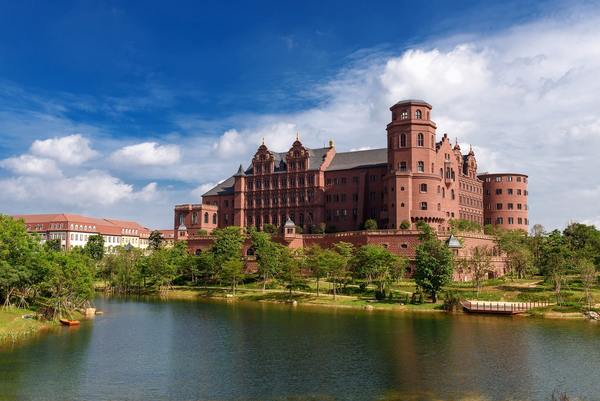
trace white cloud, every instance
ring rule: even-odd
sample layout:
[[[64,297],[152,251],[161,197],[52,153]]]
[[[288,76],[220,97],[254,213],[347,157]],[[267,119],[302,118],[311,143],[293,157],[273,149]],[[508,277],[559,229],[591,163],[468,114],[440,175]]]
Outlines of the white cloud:
[[[228,130],[213,144],[213,148],[217,156],[221,158],[227,158],[244,154],[246,150],[246,144],[239,132],[236,130]]]
[[[75,134],[67,136],[51,138],[44,140],[35,140],[31,146],[31,152],[36,155],[53,159],[68,165],[78,165],[95,157],[98,153],[90,147],[89,140],[80,134]]]
[[[43,158],[25,154],[18,157],[12,157],[0,161],[0,167],[8,169],[18,175],[28,175],[51,176],[57,176],[61,175],[61,172],[54,160]]]
[[[181,153],[178,145],[160,145],[155,142],[145,142],[137,144],[123,147],[112,154],[111,158],[116,164],[147,166],[164,166],[176,164],[181,159]]]
[[[0,198],[7,200],[13,200],[39,202],[65,206],[80,206],[85,205],[86,207],[115,205],[121,202],[136,201],[141,200],[146,202],[155,198],[157,190],[156,183],[151,183],[144,187],[140,191],[136,191],[133,186],[103,171],[91,170],[82,174],[69,177],[57,177],[53,178],[28,176],[13,177],[0,180],[0,186],[8,189],[0,194]]]

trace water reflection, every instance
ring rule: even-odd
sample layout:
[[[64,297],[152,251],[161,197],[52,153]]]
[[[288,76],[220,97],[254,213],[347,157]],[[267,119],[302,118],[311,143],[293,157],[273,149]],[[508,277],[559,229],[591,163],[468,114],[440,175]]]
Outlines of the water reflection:
[[[593,400],[600,391],[600,383],[593,372],[600,368],[600,327],[581,322],[557,322],[496,317],[431,314],[366,313],[362,311],[260,304],[114,299],[99,299],[97,305],[107,313],[91,323],[82,325],[75,333],[64,330],[10,351],[0,352],[0,399],[60,400],[65,399],[99,400],[112,399],[147,400],[288,400],[292,399],[339,400],[423,400],[476,399],[499,400],[513,399],[546,400],[556,387]]]

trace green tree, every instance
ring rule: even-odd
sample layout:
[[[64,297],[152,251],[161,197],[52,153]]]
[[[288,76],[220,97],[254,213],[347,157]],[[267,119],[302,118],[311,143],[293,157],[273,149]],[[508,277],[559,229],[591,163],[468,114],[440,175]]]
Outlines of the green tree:
[[[533,269],[533,257],[529,242],[530,240],[525,231],[521,230],[508,230],[496,229],[497,242],[501,250],[506,253],[507,266],[512,275],[518,278],[524,278],[531,274]]]
[[[221,266],[226,261],[240,257],[243,244],[245,239],[239,227],[233,226],[226,227],[214,230],[212,234],[216,238],[210,251],[213,253],[217,266]]]
[[[593,299],[591,291],[592,288],[597,281],[596,267],[592,261],[588,259],[580,259],[578,265],[580,277],[584,291],[587,305],[588,309],[591,309],[593,306]]]
[[[478,246],[474,248],[471,256],[465,259],[468,271],[472,274],[473,280],[473,284],[476,289],[477,296],[479,296],[482,282],[487,276],[487,274],[491,269],[491,251],[486,247],[480,247]]]
[[[405,230],[410,229],[411,225],[410,221],[406,220],[402,220],[399,226],[399,228]]]
[[[431,296],[433,303],[437,302],[437,295],[443,286],[450,282],[453,276],[453,257],[452,253],[443,242],[427,233],[427,238],[418,245],[416,249],[415,270],[414,276],[416,284]]]
[[[451,229],[452,233],[461,232],[481,232],[482,230],[481,225],[473,221],[464,219],[451,219],[449,222]]]
[[[231,283],[232,294],[235,295],[236,293],[237,284],[243,276],[243,271],[244,265],[241,259],[239,257],[226,260],[222,266],[221,272],[221,276],[222,280],[226,281]]]
[[[42,263],[42,249],[38,237],[27,234],[25,224],[21,221],[15,220],[8,216],[0,215],[0,299],[3,299],[5,306],[11,306],[11,299],[19,293],[19,298],[23,299],[23,293],[28,291],[41,277]]]
[[[155,231],[152,231],[149,237],[149,248],[152,250],[157,250],[161,248],[163,240],[163,236],[161,232],[157,230],[153,230]]]
[[[46,316],[54,318],[72,315],[73,310],[86,306],[93,297],[94,292],[93,283],[94,278],[93,269],[93,260],[84,252],[70,252],[54,252],[49,254],[45,264],[46,272],[44,279],[40,284],[41,294],[38,302],[42,305],[42,309]]]
[[[91,235],[88,239],[87,243],[84,247],[84,253],[94,260],[99,261],[103,259],[104,253],[104,239],[102,235]]]
[[[316,281],[316,286],[317,298],[320,294],[320,281],[329,271],[329,264],[327,258],[328,256],[327,252],[317,245],[316,245],[309,248],[306,252],[306,263]]]
[[[402,276],[403,270],[406,264],[406,260],[393,254],[387,249],[379,245],[362,245],[355,253],[353,261],[354,270],[357,277],[366,279],[369,284],[371,282],[377,285],[378,293],[376,295],[380,297],[385,296],[385,292],[390,283],[397,280]]]
[[[47,251],[61,251],[62,248],[60,239],[50,239],[52,240],[47,240],[44,244],[44,249]]]
[[[277,246],[271,239],[271,234],[264,232],[260,232],[252,228],[249,232],[253,248],[255,252],[258,268],[258,273],[262,280],[262,287],[263,293],[266,289],[266,284],[268,280],[276,275],[279,268],[279,250]]]
[[[558,304],[561,304],[561,290],[564,283],[571,263],[572,257],[567,241],[560,231],[554,230],[546,237],[542,246],[541,259],[542,274],[546,277],[544,278],[553,285],[556,299]]]
[[[374,219],[366,219],[364,223],[364,229],[369,231],[378,229],[377,221]]]
[[[291,249],[285,246],[279,246],[280,254],[279,252],[280,263],[279,278],[285,285],[289,292],[289,298],[292,298],[294,290],[306,288],[306,281],[302,274],[302,268],[305,264],[304,254],[301,249]]]
[[[149,277],[153,285],[159,292],[163,293],[170,289],[171,285],[177,274],[177,268],[176,255],[174,255],[171,249],[160,249],[151,253],[147,258]]]

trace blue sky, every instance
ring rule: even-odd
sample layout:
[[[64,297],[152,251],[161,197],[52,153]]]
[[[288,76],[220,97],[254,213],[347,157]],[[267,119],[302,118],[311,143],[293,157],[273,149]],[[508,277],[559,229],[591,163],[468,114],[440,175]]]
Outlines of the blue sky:
[[[0,186],[0,213],[65,211],[134,219],[154,228],[171,226],[173,204],[199,201],[200,193],[231,174],[240,161],[246,162],[263,136],[272,149],[283,151],[298,130],[307,146],[318,147],[332,137],[340,150],[384,147],[388,105],[401,98],[418,97],[432,102],[440,136],[444,131],[465,145],[474,144],[481,170],[521,171],[531,175],[531,220],[553,228],[573,220],[600,223],[600,211],[590,201],[600,194],[600,180],[590,173],[582,183],[581,172],[600,168],[590,144],[599,144],[600,128],[594,82],[600,62],[596,41],[600,36],[598,8],[591,2],[456,1],[408,2],[204,2],[1,2],[0,6]],[[559,196],[550,187],[568,185],[572,191]]]

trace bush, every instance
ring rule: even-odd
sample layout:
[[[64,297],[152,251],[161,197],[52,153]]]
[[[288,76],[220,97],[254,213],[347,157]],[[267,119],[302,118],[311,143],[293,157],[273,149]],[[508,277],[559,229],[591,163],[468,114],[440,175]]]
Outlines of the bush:
[[[405,230],[410,229],[411,225],[411,223],[407,220],[403,220],[400,224],[399,228]]]
[[[462,306],[460,303],[461,299],[462,300],[460,296],[454,292],[448,291],[444,296],[443,309],[449,312],[457,312],[461,310]]]
[[[278,230],[277,226],[276,226],[272,224],[264,224],[263,227],[263,231],[270,234],[276,234]]]
[[[198,229],[197,231],[197,235],[200,236],[204,236],[208,235],[208,234],[207,230],[203,229]]]
[[[378,228],[377,221],[373,219],[367,219],[364,223],[364,229],[367,230],[377,230]]]

